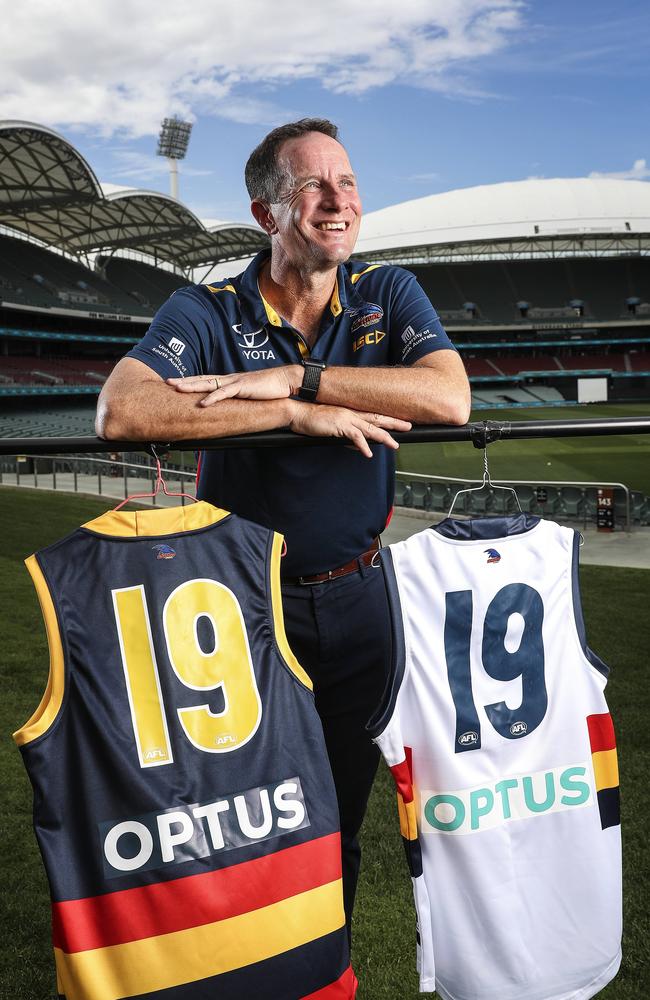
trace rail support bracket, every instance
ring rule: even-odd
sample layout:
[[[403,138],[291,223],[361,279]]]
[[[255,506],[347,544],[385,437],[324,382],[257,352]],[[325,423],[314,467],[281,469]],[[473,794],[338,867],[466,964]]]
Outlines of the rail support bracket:
[[[490,444],[509,434],[511,426],[509,422],[483,421],[482,423],[469,424],[470,438],[475,448],[480,449],[484,449]]]

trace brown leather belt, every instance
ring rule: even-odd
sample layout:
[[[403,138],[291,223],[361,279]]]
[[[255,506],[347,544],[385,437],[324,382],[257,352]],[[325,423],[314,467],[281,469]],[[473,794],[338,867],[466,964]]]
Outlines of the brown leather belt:
[[[380,547],[379,539],[376,538],[369,549],[342,566],[335,569],[312,575],[295,577],[282,577],[282,584],[299,585],[313,585],[331,581],[331,580],[345,576],[360,569],[363,566],[368,566],[372,564],[374,558]]]

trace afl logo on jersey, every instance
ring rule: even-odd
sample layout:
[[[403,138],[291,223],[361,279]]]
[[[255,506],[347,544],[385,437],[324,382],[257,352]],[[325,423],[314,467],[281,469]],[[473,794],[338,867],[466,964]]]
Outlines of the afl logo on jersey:
[[[479,737],[478,733],[474,731],[467,731],[458,737],[458,741],[459,745],[464,746],[473,746],[478,743]]]
[[[166,544],[158,544],[152,547],[152,549],[157,552],[157,559],[161,559],[166,560],[172,559],[176,556],[175,550]]]
[[[519,736],[525,736],[528,730],[528,727],[525,721],[517,721],[511,725],[509,730],[511,735],[516,737]]]
[[[492,564],[500,562],[501,557],[500,553],[494,548],[490,548],[484,551],[488,556],[487,563],[489,564],[494,563]]]

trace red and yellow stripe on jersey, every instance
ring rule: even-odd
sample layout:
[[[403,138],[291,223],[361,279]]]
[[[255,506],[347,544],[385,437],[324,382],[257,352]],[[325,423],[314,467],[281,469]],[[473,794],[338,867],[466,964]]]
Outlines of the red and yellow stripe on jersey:
[[[67,1000],[85,1000],[90,986],[92,1000],[108,1000],[143,995],[240,971],[237,986],[239,996],[246,995],[247,966],[293,951],[311,943],[310,955],[318,942],[342,928],[340,834],[336,833],[227,868],[84,899],[53,903],[53,937],[59,983]],[[340,979],[308,995],[321,1000],[347,1000],[355,995],[356,981],[349,967]],[[229,995],[217,980],[211,988],[220,997]]]
[[[602,713],[588,716],[587,721],[599,810],[603,829],[620,824],[620,804],[619,781],[615,733],[610,713]]]
[[[417,828],[417,820],[412,779],[412,752],[410,747],[404,747],[405,756],[403,761],[390,767],[397,788],[397,799],[400,828],[410,873],[413,878],[422,875],[422,860]]]

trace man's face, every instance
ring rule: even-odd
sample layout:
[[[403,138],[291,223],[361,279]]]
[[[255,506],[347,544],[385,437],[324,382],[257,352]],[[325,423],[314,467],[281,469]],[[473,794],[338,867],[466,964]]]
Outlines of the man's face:
[[[346,152],[339,142],[321,133],[313,132],[299,138],[287,140],[279,150],[278,163],[283,179],[279,201],[271,205],[270,211],[276,230],[272,233],[275,245],[290,263],[302,269],[327,270],[348,259],[352,252],[357,239],[361,215],[361,204],[354,175]]]

